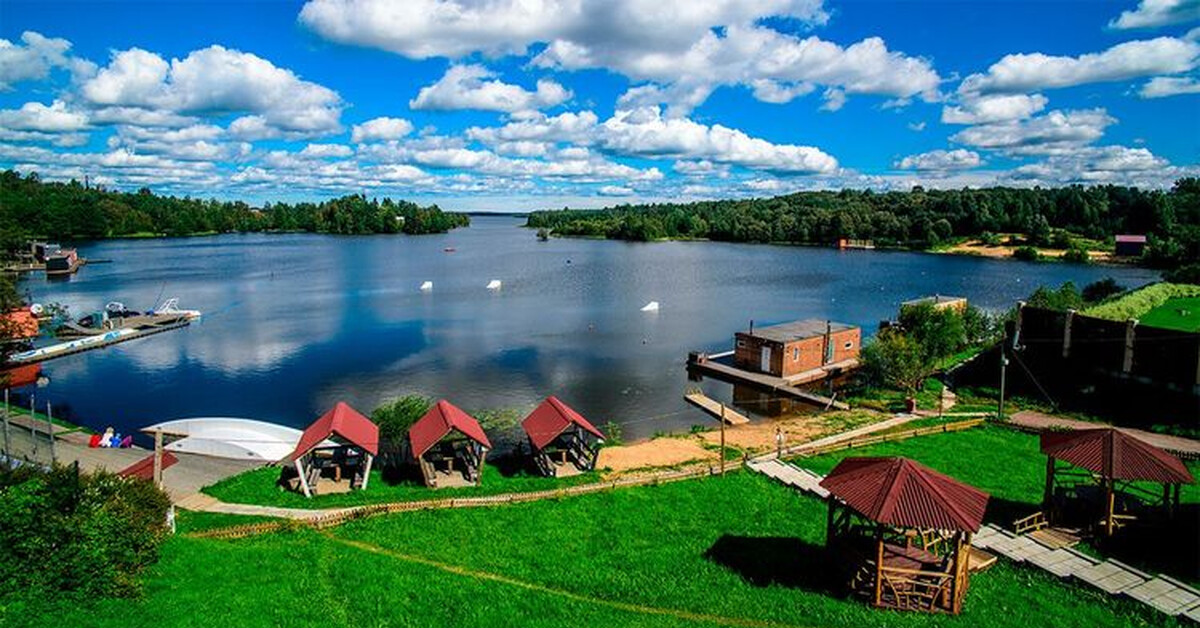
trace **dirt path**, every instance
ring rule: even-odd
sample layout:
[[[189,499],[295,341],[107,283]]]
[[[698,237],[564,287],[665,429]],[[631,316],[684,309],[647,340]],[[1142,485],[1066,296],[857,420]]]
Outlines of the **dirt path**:
[[[719,453],[705,449],[696,439],[668,437],[655,439],[631,445],[601,448],[596,465],[598,469],[606,469],[616,473],[653,467],[670,467],[688,463],[710,460],[717,460]]]
[[[709,623],[719,625],[754,628],[786,625],[777,623],[691,612],[682,610],[642,605],[594,597],[526,581],[503,575],[440,562],[427,558],[406,554],[371,544],[342,538],[326,532],[324,536],[332,541],[355,549],[405,562],[421,565],[459,576],[488,581],[564,598],[572,601],[646,615],[664,616],[689,621]]]
[[[1102,424],[1060,417],[1039,412],[1026,410],[1013,414],[1009,421],[1018,426],[1038,431],[1050,429],[1085,429],[1103,427]],[[1186,438],[1155,433],[1142,430],[1122,428],[1126,431],[1151,444],[1185,458],[1193,459],[1200,458],[1200,441]]]

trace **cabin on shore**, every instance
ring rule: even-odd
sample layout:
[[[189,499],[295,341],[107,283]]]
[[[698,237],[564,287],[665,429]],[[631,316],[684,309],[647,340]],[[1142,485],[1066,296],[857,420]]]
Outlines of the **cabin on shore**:
[[[1147,235],[1120,234],[1115,236],[1114,253],[1117,256],[1130,257],[1139,257],[1143,255],[1147,246]]]
[[[600,444],[605,440],[605,436],[588,420],[554,396],[548,396],[521,424],[529,439],[533,461],[539,472],[548,477],[567,476],[594,470]]]
[[[738,368],[766,373],[778,377],[787,378],[830,365],[857,359],[861,346],[861,329],[855,326],[818,319],[809,319],[755,329],[752,321],[749,331],[735,333],[734,363]]]
[[[409,429],[409,438],[412,454],[419,466],[426,485],[431,488],[479,485],[486,453],[492,446],[486,434],[476,419],[446,400],[440,400]]]
[[[965,297],[950,296],[935,294],[935,295],[923,297],[902,302],[900,306],[900,311],[902,314],[905,309],[928,304],[932,306],[935,310],[943,310],[950,309],[962,313],[967,309],[968,301]]]
[[[379,446],[379,426],[344,402],[338,402],[332,409],[320,417],[304,430],[294,451],[280,462],[284,465],[294,465],[294,472],[286,466],[280,481],[299,489],[307,498],[317,493],[344,492],[357,489],[365,490],[368,485],[370,471]]]

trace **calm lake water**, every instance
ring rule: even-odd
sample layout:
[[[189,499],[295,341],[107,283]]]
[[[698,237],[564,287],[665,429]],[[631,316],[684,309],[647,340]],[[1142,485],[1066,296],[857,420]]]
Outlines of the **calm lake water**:
[[[623,423],[626,439],[713,422],[681,399],[689,384],[684,367],[688,350],[726,351],[738,329],[802,318],[825,318],[860,325],[868,332],[895,312],[900,301],[933,293],[963,295],[984,308],[1006,308],[1041,284],[1086,283],[1111,275],[1127,287],[1155,280],[1156,274],[1143,269],[1087,267],[906,253],[713,243],[638,243],[569,239],[540,242],[513,217],[475,217],[471,228],[434,236],[229,235],[188,239],[111,241],[82,245],[81,255],[113,262],[88,266],[70,280],[49,282],[37,275],[20,284],[38,302],[63,302],[78,316],[117,300],[137,309],[149,309],[164,297],[180,297],[180,307],[205,311],[204,320],[188,328],[45,363],[50,385],[34,390],[39,404],[51,400],[57,413],[94,429],[114,424],[123,433],[160,420],[192,416],[239,416],[302,427],[339,399],[367,412],[388,399],[410,393],[447,398],[469,411],[507,407],[526,412],[545,396],[554,393],[597,423]],[[731,399],[731,386],[707,380],[703,387],[716,397]],[[650,300],[662,304],[657,314],[639,311]],[[484,288],[492,278],[504,282],[499,292]],[[435,283],[431,293],[418,291],[423,281]]]

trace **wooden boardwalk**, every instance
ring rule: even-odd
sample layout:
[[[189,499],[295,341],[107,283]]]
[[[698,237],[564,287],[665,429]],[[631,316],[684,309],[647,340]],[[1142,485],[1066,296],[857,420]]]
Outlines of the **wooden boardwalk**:
[[[701,391],[695,390],[689,392],[684,395],[685,400],[703,410],[719,420],[723,419],[726,424],[733,425],[739,425],[749,423],[749,418],[707,396]]]
[[[973,568],[982,569],[991,564],[988,557],[994,554],[1044,570],[1060,579],[1079,581],[1111,595],[1123,595],[1169,615],[1186,617],[1200,622],[1200,591],[1184,583],[1163,575],[1154,576],[1115,560],[1094,558],[1069,547],[1052,547],[1039,543],[1032,535],[1018,536],[993,524],[986,524],[971,539]],[[747,461],[747,467],[789,486],[824,499],[830,494],[818,484],[824,476],[779,460]]]
[[[819,406],[829,409],[848,410],[849,405],[829,397],[797,388],[795,384],[802,383],[794,378],[785,379],[766,374],[749,371],[708,359],[691,362],[689,366],[701,372],[731,381],[751,384]],[[827,370],[837,365],[829,365],[820,370],[827,376]]]

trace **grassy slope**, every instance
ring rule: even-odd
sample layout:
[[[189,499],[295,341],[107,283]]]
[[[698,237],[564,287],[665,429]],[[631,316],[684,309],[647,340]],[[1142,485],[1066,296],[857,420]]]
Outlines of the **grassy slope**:
[[[277,468],[267,467],[248,471],[226,479],[202,491],[225,502],[301,508],[327,508],[379,503],[422,500],[548,490],[596,481],[599,474],[589,473],[561,479],[520,474],[512,476],[504,476],[493,466],[485,464],[481,486],[432,490],[417,481],[406,480],[390,483],[383,479],[378,470],[373,471],[368,490],[337,494],[319,495],[309,500],[299,493],[280,489],[275,484],[281,471]]]
[[[1160,307],[1170,299],[1200,297],[1200,286],[1185,284],[1173,284],[1164,282],[1150,285],[1116,297],[1094,306],[1082,310],[1081,314],[1109,320],[1124,321],[1133,318],[1140,319],[1149,312]]]
[[[1034,570],[1002,563],[973,579],[964,615],[958,618],[875,611],[856,600],[840,599],[821,589],[826,569],[821,563],[825,507],[822,501],[798,495],[761,477],[740,472],[725,477],[623,490],[576,498],[494,508],[426,511],[362,520],[331,530],[332,539],[310,532],[280,533],[235,542],[174,538],[165,546],[162,561],[151,570],[144,600],[105,602],[98,607],[10,607],[0,614],[0,624],[46,626],[207,626],[454,625],[499,626],[704,625],[710,623],[605,606],[614,602],[711,615],[804,626],[1116,626],[1175,625],[1174,621],[1122,600],[1114,600],[1080,587],[1062,584]],[[572,593],[572,597],[462,574],[338,543],[342,538],[391,551]]]
[[[1149,311],[1140,318],[1140,323],[1149,326],[1192,332],[1200,331],[1200,297],[1173,299]],[[1181,314],[1180,311],[1187,311],[1186,315]]]

